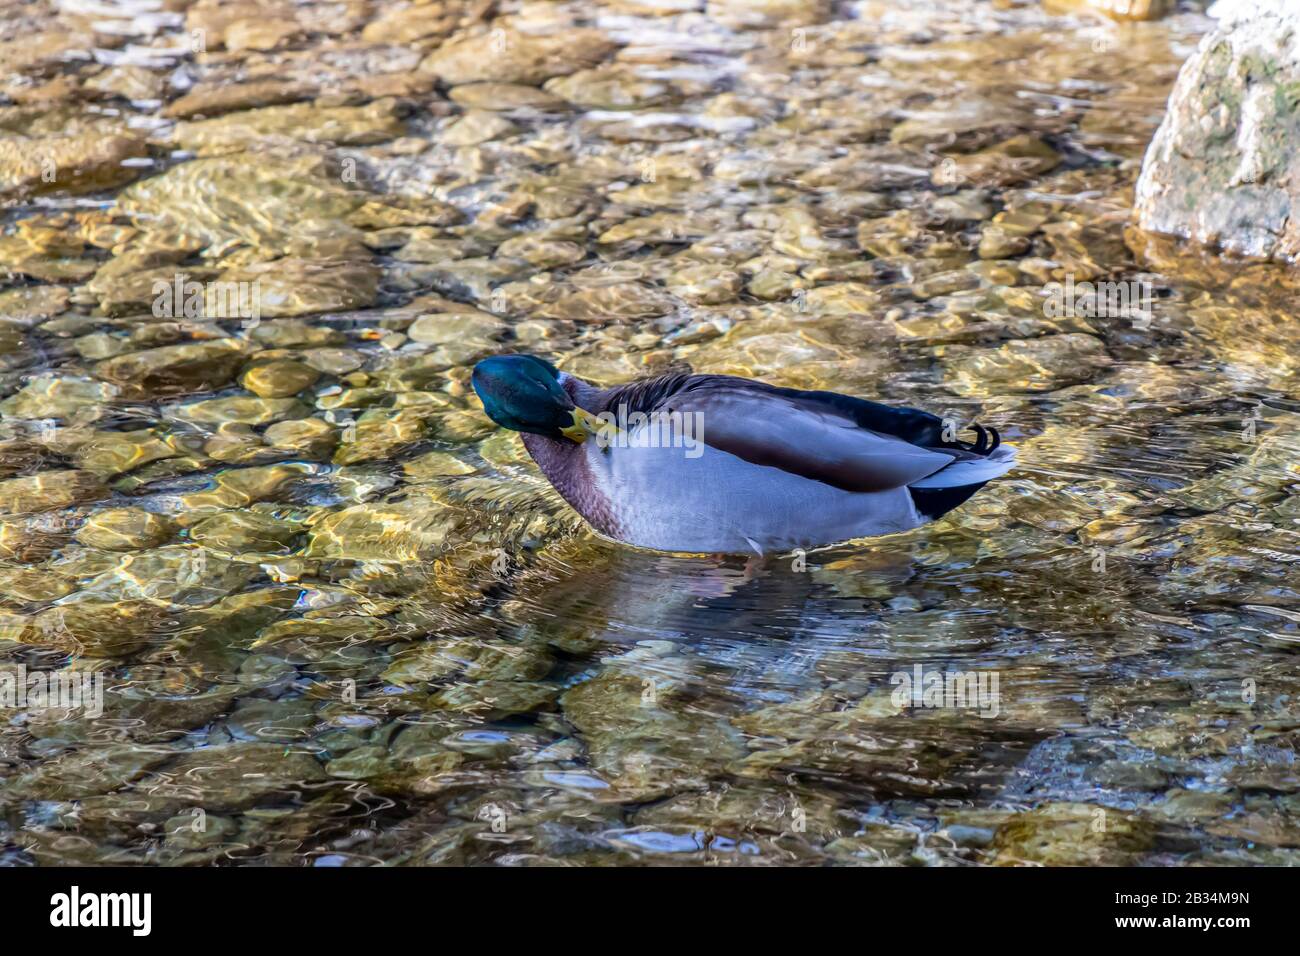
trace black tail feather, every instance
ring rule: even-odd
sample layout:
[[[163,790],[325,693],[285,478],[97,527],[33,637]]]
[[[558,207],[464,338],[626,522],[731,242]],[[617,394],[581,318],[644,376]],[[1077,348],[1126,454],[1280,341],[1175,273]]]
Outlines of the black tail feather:
[[[934,520],[961,505],[988,482],[981,482],[973,484],[948,488],[908,488],[918,512],[930,520]]]

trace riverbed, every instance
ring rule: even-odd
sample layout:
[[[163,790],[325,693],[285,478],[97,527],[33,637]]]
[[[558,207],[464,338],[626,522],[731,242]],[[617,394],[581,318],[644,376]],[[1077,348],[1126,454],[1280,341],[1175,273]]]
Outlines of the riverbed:
[[[0,860],[11,865],[745,865],[1296,864],[1298,847],[1300,370],[1293,272],[1209,255],[1133,228],[1133,185],[1178,69],[1212,22],[1189,10],[1146,24],[1051,16],[1036,3],[617,0],[608,3],[344,2],[312,6],[212,3],[29,6],[5,33],[0,278],[0,674],[73,676],[103,696],[66,707],[0,701]],[[1021,464],[940,522],[898,535],[766,559],[651,554],[600,539],[556,496],[512,434],[485,418],[467,379],[482,356],[526,350],[602,385],[683,367],[856,395],[995,426]],[[1097,283],[1126,296],[1097,307]]]

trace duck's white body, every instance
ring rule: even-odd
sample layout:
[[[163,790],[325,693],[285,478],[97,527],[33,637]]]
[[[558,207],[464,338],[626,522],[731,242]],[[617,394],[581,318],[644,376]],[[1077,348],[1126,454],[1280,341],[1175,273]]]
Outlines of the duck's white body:
[[[960,443],[922,445],[901,436],[911,434],[935,435],[939,419],[914,410],[900,410],[829,394],[776,389],[746,380],[717,376],[656,380],[605,392],[562,372],[557,380],[576,405],[619,427],[600,428],[581,444],[525,433],[525,446],[560,493],[600,532],[633,545],[662,551],[772,554],[913,529],[956,505],[983,484],[1014,466],[1014,449],[996,444],[976,451]],[[629,402],[642,415],[625,416]]]
[[[905,487],[873,492],[850,492],[776,468],[753,464],[724,451],[706,446],[697,458],[686,457],[682,448],[615,446],[602,451],[594,440],[583,445],[587,469],[598,492],[614,504],[619,525],[618,538],[631,544],[657,550],[714,553],[781,553],[847,539],[905,531],[924,523]]]

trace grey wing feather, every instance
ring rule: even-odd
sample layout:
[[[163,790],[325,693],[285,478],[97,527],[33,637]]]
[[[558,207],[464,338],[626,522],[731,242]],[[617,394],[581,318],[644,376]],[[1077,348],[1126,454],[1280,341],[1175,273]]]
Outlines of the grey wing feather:
[[[799,395],[768,388],[752,388],[746,380],[699,376],[711,381],[687,384],[659,397],[652,410],[698,415],[698,437],[707,445],[758,465],[767,466],[853,492],[872,492],[901,487],[936,473],[963,455],[958,450],[922,448],[895,436],[868,429],[835,408],[817,400],[803,400]]]

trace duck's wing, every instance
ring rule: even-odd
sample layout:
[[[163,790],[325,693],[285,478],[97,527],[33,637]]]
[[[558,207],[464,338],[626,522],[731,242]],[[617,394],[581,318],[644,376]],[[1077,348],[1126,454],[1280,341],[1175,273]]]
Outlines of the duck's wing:
[[[605,409],[617,414],[620,405],[630,411],[694,416],[693,437],[707,445],[757,465],[769,466],[851,492],[875,492],[906,486],[928,478],[957,463],[986,457],[959,443],[944,448],[942,419],[914,409],[898,409],[834,393],[785,389],[730,376],[676,375],[635,383],[606,392]]]

